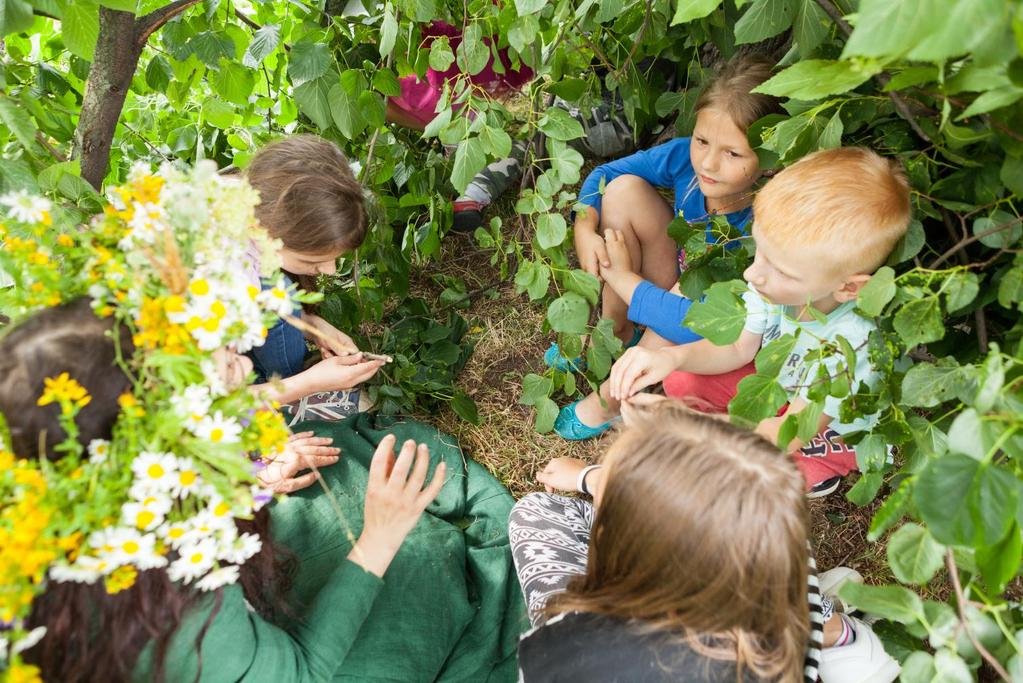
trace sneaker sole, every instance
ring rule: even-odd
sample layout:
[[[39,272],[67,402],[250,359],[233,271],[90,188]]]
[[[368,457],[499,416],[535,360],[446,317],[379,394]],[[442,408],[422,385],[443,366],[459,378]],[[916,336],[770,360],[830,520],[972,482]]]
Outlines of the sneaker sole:
[[[841,478],[836,478],[835,482],[825,488],[807,491],[806,495],[807,499],[812,499],[824,497],[833,493],[841,486],[842,480]]]

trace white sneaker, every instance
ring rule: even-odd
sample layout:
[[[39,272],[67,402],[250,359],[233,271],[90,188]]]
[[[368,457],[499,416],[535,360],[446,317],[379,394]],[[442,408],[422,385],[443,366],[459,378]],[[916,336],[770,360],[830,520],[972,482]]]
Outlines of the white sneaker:
[[[839,590],[848,582],[863,584],[863,577],[855,570],[848,567],[840,566],[818,574],[819,589],[822,595],[827,596],[841,608],[837,610],[848,614],[852,609],[838,596]]]
[[[856,637],[854,642],[843,646],[822,649],[819,677],[822,683],[892,683],[898,676],[901,670],[899,663],[885,651],[879,638],[867,624],[852,617],[846,617],[852,623]]]

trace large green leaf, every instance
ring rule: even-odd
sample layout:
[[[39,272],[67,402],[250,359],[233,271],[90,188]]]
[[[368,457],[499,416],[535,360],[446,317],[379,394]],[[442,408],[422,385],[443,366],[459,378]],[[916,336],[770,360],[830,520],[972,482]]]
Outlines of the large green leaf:
[[[900,586],[880,586],[862,585],[850,582],[844,585],[839,593],[842,598],[864,612],[906,624],[915,622],[924,615],[922,600],[915,593],[908,589]]]
[[[915,45],[908,55],[909,59],[939,63],[978,48],[988,42],[996,41],[998,33],[1005,29],[1006,17],[1006,3],[1002,0],[945,0],[941,6],[941,21],[932,34]]]
[[[964,389],[966,384],[976,380],[952,358],[945,358],[933,363],[920,363],[911,368],[905,375],[902,385],[903,402],[908,406],[921,407],[933,407],[953,398]]]
[[[33,150],[36,145],[35,139],[37,128],[34,119],[14,100],[6,95],[0,94],[0,121],[15,137],[22,146],[28,150]]]
[[[541,117],[537,125],[547,136],[554,140],[567,141],[581,137],[585,134],[582,125],[563,109],[552,107]]]
[[[892,57],[904,55],[941,28],[947,13],[947,0],[900,0],[896,2],[889,0],[862,0],[859,5],[856,27],[846,44],[842,56]]]
[[[289,53],[287,72],[294,87],[316,79],[324,75],[331,64],[333,60],[328,44],[320,42],[302,41],[293,45]]]
[[[736,44],[754,43],[776,35],[791,27],[797,12],[797,0],[754,0],[747,10],[735,25],[734,30]]]
[[[455,154],[452,170],[451,181],[457,192],[462,193],[476,174],[483,170],[486,164],[486,158],[483,148],[483,144],[478,137],[474,136],[465,139],[459,144]]]
[[[224,62],[220,70],[212,79],[213,88],[227,101],[240,106],[246,105],[255,85],[255,71],[235,62]]]
[[[910,522],[897,530],[888,541],[887,554],[890,565],[896,577],[902,583],[926,584],[943,565],[944,548],[932,538],[926,528]]]
[[[554,331],[561,333],[581,334],[585,332],[590,313],[590,308],[585,298],[574,292],[566,292],[549,305],[547,315],[547,319]]]
[[[251,69],[259,66],[265,58],[275,50],[280,40],[280,24],[265,24],[254,33],[252,39],[243,56],[243,64]]]
[[[706,17],[721,5],[722,0],[678,0],[676,9],[670,25],[675,25]]]
[[[567,234],[567,225],[564,217],[556,213],[544,213],[537,217],[536,224],[536,233],[537,241],[541,248],[546,249],[551,249],[561,244],[564,240]]]
[[[744,378],[739,382],[736,395],[728,404],[729,413],[750,425],[755,425],[764,419],[775,416],[780,408],[787,402],[788,398],[787,394],[774,377],[766,377],[759,375],[751,375]]]
[[[1003,538],[1014,519],[1019,492],[1019,483],[1011,473],[1000,466],[978,461],[966,455],[952,453],[931,461],[920,474],[914,489],[913,499],[934,538],[945,545],[991,545]]]
[[[859,86],[881,70],[881,64],[875,61],[855,60],[836,61],[832,60],[806,60],[800,61],[777,74],[752,91],[804,100],[816,100],[829,95],[840,94]]]
[[[745,305],[740,296],[746,288],[744,284],[734,281],[713,284],[707,289],[704,300],[693,303],[686,315],[683,326],[719,345],[732,343],[738,339],[744,327],[747,314]]]
[[[230,61],[234,59],[235,53],[235,46],[233,40],[223,32],[215,31],[204,31],[193,36],[188,43],[192,51],[203,63],[214,69],[218,68],[222,59]]]
[[[61,34],[68,49],[75,55],[87,61],[92,61],[99,32],[99,8],[94,0],[78,0],[67,4],[61,22]]]
[[[896,287],[894,280],[894,270],[886,265],[875,272],[860,291],[857,297],[857,306],[867,315],[873,317],[879,316],[895,295]]]
[[[379,52],[381,57],[385,57],[393,51],[398,31],[398,26],[391,3],[385,3],[380,33]]]
[[[328,129],[331,124],[331,106],[328,100],[328,95],[332,89],[331,79],[322,77],[313,81],[307,82],[293,89],[293,96],[300,111],[308,117],[319,129]]]
[[[792,27],[793,37],[796,42],[801,57],[806,58],[822,43],[827,36],[832,22],[815,0],[799,0],[799,7]]]
[[[471,23],[465,31],[461,42],[456,51],[457,58],[460,68],[465,72],[471,75],[477,74],[485,68],[490,58],[490,50],[488,46],[483,40],[482,30],[479,23]]]
[[[34,19],[32,6],[24,0],[0,0],[0,37],[26,30],[32,26]]]
[[[127,12],[136,13],[138,5],[138,0],[98,0],[99,4],[110,9]]]
[[[921,299],[911,301],[902,307],[896,312],[893,322],[894,327],[909,348],[922,344],[939,340],[945,335],[945,329],[937,296],[928,296]]]

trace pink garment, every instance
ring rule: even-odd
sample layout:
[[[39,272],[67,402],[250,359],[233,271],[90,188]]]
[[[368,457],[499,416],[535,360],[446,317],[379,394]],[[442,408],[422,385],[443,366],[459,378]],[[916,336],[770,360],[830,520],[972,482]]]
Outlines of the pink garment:
[[[737,386],[742,378],[755,372],[755,364],[751,363],[734,371],[718,375],[702,375],[679,371],[671,373],[663,382],[665,394],[682,401],[691,408],[700,412],[715,413],[726,413],[728,402],[737,394]],[[813,485],[837,476],[844,476],[858,468],[854,448],[846,444],[838,433],[829,428],[817,435],[806,445],[791,454],[804,477],[808,491]],[[784,414],[786,405],[778,414]]]
[[[390,99],[391,103],[425,125],[436,117],[436,108],[446,81],[453,79],[461,73],[454,62],[448,70],[441,72],[428,68],[425,82],[414,75],[399,79],[401,95]],[[506,47],[498,51],[504,70],[503,74],[497,74],[493,68],[494,61],[492,53],[487,65],[480,73],[469,76],[470,82],[496,97],[518,90],[533,78],[533,71],[523,64],[518,70],[511,69],[511,62]],[[461,41],[462,32],[459,28],[440,21],[434,21],[420,28],[424,47],[428,49],[435,37],[445,36],[449,38],[452,51],[456,50]],[[492,38],[484,38],[484,43],[490,46]]]

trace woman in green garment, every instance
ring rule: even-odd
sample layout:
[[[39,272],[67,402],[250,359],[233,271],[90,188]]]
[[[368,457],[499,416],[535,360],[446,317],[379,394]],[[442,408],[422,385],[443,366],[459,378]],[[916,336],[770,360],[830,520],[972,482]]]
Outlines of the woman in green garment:
[[[505,527],[512,500],[505,489],[447,438],[424,424],[362,417],[309,427],[341,448],[341,458],[321,471],[317,484],[260,508],[271,497],[253,483],[255,463],[246,453],[276,453],[288,438],[280,417],[237,383],[248,374],[247,360],[225,349],[256,339],[268,316],[261,295],[232,286],[233,273],[216,265],[233,240],[211,243],[211,223],[251,227],[241,183],[231,189],[198,168],[193,174],[132,172],[130,186],[111,194],[115,203],[84,232],[53,225],[46,200],[0,197],[21,213],[5,222],[8,248],[0,249],[0,267],[13,276],[17,286],[0,292],[0,307],[17,321],[0,337],[0,409],[8,430],[0,442],[0,679],[63,681],[513,681],[517,636],[526,620],[511,562]],[[336,459],[313,454],[321,464]]]

